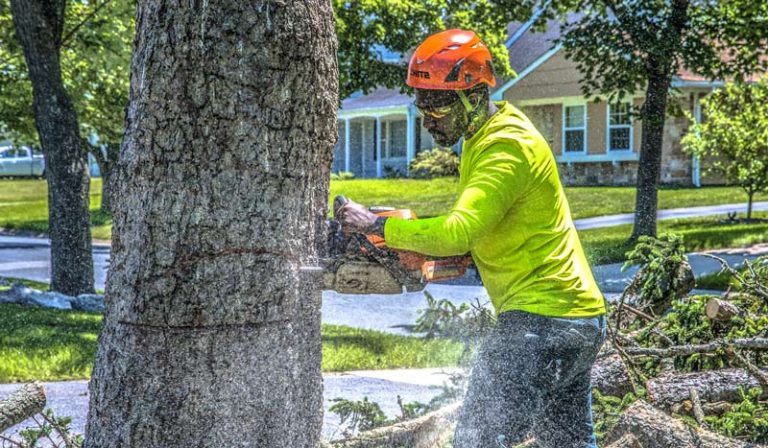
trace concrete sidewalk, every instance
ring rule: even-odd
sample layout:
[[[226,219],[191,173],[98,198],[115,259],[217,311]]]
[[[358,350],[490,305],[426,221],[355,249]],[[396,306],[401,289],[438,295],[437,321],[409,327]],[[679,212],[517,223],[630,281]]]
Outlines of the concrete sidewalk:
[[[401,413],[397,403],[397,396],[401,397],[404,403],[416,401],[426,403],[441,392],[440,386],[447,382],[449,375],[457,369],[410,369],[404,370],[359,371],[324,374],[323,407],[324,411],[322,435],[327,441],[342,437],[338,416],[328,412],[334,398],[343,398],[353,400],[362,400],[365,396],[370,401],[378,403],[385,414],[392,419]],[[72,426],[75,433],[84,433],[89,399],[87,381],[43,382],[47,398],[47,407],[53,409],[55,415],[73,417]],[[19,388],[21,384],[0,384],[0,399],[4,398]],[[20,429],[33,425],[34,421],[30,419],[2,433],[6,436],[17,434]]]

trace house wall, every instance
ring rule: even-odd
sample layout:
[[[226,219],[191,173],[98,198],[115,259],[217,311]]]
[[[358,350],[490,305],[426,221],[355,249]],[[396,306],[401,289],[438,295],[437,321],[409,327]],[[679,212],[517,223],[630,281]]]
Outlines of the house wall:
[[[579,84],[580,74],[573,63],[565,59],[562,49],[504,93],[505,99],[512,102],[518,102],[524,100],[532,100],[544,98],[582,96],[582,92]]]
[[[631,151],[608,151],[608,105],[605,101],[585,102],[578,87],[578,69],[558,53],[505,92],[504,98],[520,108],[531,120],[547,141],[557,159],[563,183],[570,185],[630,185],[636,183],[636,174],[642,139],[642,120],[633,120]],[[665,123],[660,182],[664,184],[676,184],[691,185],[693,174],[692,157],[683,151],[681,140],[688,130],[690,124],[685,116],[668,116]],[[573,153],[563,154],[563,107],[571,104],[584,104],[587,110],[586,143],[586,153]],[[685,92],[673,98],[681,110],[693,111],[696,93]],[[721,183],[721,179],[711,175],[703,175],[706,170],[702,167],[702,183]],[[636,109],[643,105],[644,97],[638,96],[632,102]]]

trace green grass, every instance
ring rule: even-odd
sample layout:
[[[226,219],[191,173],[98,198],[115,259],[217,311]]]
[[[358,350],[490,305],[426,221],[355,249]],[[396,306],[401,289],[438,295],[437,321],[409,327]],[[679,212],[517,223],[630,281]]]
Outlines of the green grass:
[[[331,182],[330,199],[341,193],[356,201],[368,205],[379,205],[413,209],[419,217],[435,216],[447,211],[455,198],[457,183],[456,178],[440,178],[431,180],[399,179],[356,179]],[[20,229],[46,233],[48,229],[47,214],[47,188],[44,180],[0,180],[0,228]],[[671,231],[684,234],[689,250],[699,250],[738,246],[765,241],[766,226],[761,224],[719,224],[720,217],[712,217],[659,222],[659,232]],[[566,192],[574,219],[633,212],[635,189],[630,187],[569,187]],[[745,202],[746,196],[739,187],[704,187],[700,188],[660,188],[659,193],[659,209]],[[623,254],[630,248],[625,244],[631,232],[631,225],[579,232],[591,262],[598,264],[623,260]],[[109,239],[111,235],[111,218],[98,212],[101,198],[101,179],[92,179],[91,186],[92,233],[95,239]],[[768,200],[768,194],[755,197],[755,201]]]
[[[330,200],[338,194],[343,194],[356,201],[368,205],[377,205],[411,209],[420,217],[436,216],[449,210],[455,198],[458,182],[456,178],[440,178],[431,180],[401,179],[356,179],[330,182]],[[16,180],[0,179],[0,228],[23,230],[47,234],[48,229],[47,194],[47,183],[43,180]],[[634,207],[635,191],[634,187],[568,187],[566,193],[574,219],[633,212]],[[662,187],[659,191],[659,208],[664,209],[681,207],[746,202],[746,196],[739,187],[667,188]],[[111,239],[111,218],[98,212],[101,199],[101,178],[91,179],[90,202],[93,238]],[[768,200],[768,194],[756,196],[755,201]]]
[[[658,224],[658,234],[669,233],[675,233],[683,236],[687,252],[730,247],[740,247],[768,241],[768,222],[743,224],[721,223],[722,217],[716,216],[706,217],[670,220],[660,220]],[[623,261],[625,252],[631,248],[626,243],[631,234],[632,225],[623,225],[612,227],[580,231],[579,235],[588,258],[593,265]],[[756,212],[754,218],[768,218],[768,212]]]
[[[0,179],[0,228],[28,231],[43,234],[47,233],[49,228],[48,219],[48,209],[47,184],[45,180],[33,180],[29,179],[19,180]],[[100,213],[99,209],[101,204],[101,178],[91,179],[90,188],[90,202],[92,233],[92,237],[96,239],[111,239],[111,218]]]
[[[17,382],[36,380],[52,381],[89,378],[97,346],[97,336],[102,326],[102,318],[100,314],[27,307],[13,304],[0,304],[0,321],[2,325],[0,338],[0,383]],[[327,372],[348,370],[456,366],[462,349],[458,344],[443,340],[426,340],[421,338],[401,336],[340,326],[322,325],[323,360],[322,369]]]

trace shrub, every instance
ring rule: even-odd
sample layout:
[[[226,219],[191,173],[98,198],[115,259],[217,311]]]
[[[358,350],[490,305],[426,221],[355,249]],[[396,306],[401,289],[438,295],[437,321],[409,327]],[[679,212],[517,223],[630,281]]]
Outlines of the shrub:
[[[331,180],[350,180],[355,178],[355,174],[352,172],[345,171],[341,171],[337,173],[331,173]]]
[[[428,151],[423,151],[417,154],[415,159],[410,163],[410,177],[416,178],[427,179],[437,177],[454,176],[458,176],[459,170],[460,158],[454,151],[449,148],[435,148]]]

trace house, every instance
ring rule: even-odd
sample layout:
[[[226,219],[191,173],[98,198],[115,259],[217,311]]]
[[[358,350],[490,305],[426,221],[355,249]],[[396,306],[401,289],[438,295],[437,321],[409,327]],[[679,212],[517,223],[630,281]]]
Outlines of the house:
[[[497,85],[492,92],[492,99],[508,101],[525,112],[548,141],[558,163],[561,177],[566,185],[635,185],[642,134],[642,123],[629,113],[631,108],[641,106],[644,100],[642,92],[620,104],[609,104],[605,101],[595,102],[584,97],[579,82],[581,75],[574,63],[565,59],[563,49],[553,41],[560,33],[560,26],[553,21],[545,32],[533,32],[530,27],[534,17],[527,24],[510,24],[508,43],[511,67],[519,74],[516,78]],[[339,138],[334,154],[333,171],[351,171],[358,177],[382,177],[394,170],[406,174],[409,163],[419,151],[432,148],[435,144],[420,122],[411,97],[396,90],[380,88],[366,95],[356,95],[344,100],[339,111]],[[687,118],[669,116],[665,124],[662,160],[661,182],[668,184],[699,185],[718,180],[702,178],[701,164],[697,159],[683,152],[680,141],[689,126]],[[696,117],[700,116],[700,100],[723,82],[712,82],[687,72],[680,72],[673,81],[674,93],[670,99]]]

